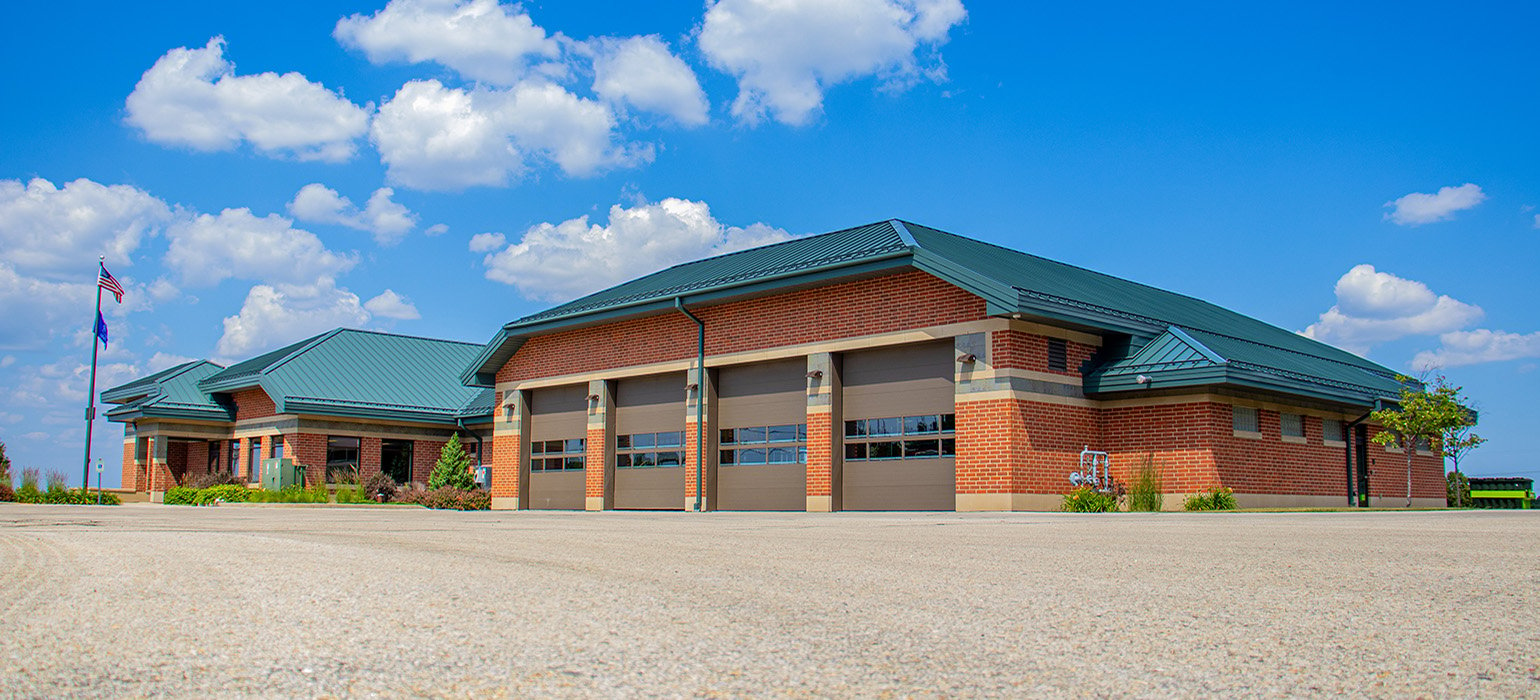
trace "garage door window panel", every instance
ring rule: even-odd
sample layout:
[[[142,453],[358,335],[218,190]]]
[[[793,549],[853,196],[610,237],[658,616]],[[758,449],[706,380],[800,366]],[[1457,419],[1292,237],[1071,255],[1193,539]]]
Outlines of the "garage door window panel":
[[[869,461],[915,459],[930,459],[955,456],[955,414],[926,415],[852,420],[845,422],[845,459],[853,461]]]
[[[684,461],[682,448],[683,442],[683,431],[666,431],[655,433],[640,433],[617,436],[616,447],[616,468],[629,468],[674,467],[682,466]]]

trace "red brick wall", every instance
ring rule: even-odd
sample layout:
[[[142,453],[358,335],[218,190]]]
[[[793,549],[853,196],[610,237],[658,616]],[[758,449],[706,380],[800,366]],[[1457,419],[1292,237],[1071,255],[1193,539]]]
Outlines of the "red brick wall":
[[[957,453],[956,464],[957,493],[964,494],[1006,493],[1061,493],[1070,490],[1069,474],[1078,469],[1080,450],[1100,443],[1097,411],[1089,408],[1011,399],[960,402],[956,407]]]
[[[1096,352],[1097,347],[1066,340],[1066,370],[1049,370],[1047,362],[1049,337],[1017,331],[1008,331],[991,332],[991,363],[998,368],[1024,369],[1080,377],[1080,367]]]
[[[604,481],[606,461],[605,446],[609,437],[603,427],[590,426],[586,432],[585,455],[585,498],[601,498],[606,490]]]
[[[209,446],[206,441],[199,440],[194,442],[186,443],[186,459],[187,463],[186,480],[190,482],[208,473],[208,452]]]
[[[1162,476],[1163,490],[1168,493],[1189,493],[1219,487],[1221,479],[1214,460],[1213,414],[1217,409],[1223,409],[1225,420],[1229,420],[1228,407],[1204,402],[1103,409],[1101,418],[1102,449],[1111,453],[1114,477],[1126,484],[1130,483],[1146,455],[1153,455]]]
[[[833,431],[831,412],[810,412],[806,414],[807,434],[806,496],[828,497],[832,495]]]
[[[1385,447],[1370,442],[1368,447],[1369,463],[1369,495],[1387,499],[1387,503],[1375,505],[1404,505],[1407,489],[1407,468],[1405,454],[1399,451],[1387,452]],[[1417,498],[1445,498],[1447,494],[1444,460],[1434,456],[1414,455],[1412,462],[1412,497]],[[1382,430],[1370,425],[1369,434],[1371,439]]]
[[[519,498],[518,476],[522,457],[520,453],[520,441],[506,435],[503,439],[492,441],[484,445],[484,449],[490,449],[491,460],[486,463],[492,466],[492,480],[491,495],[496,498]]]
[[[382,439],[377,437],[362,437],[360,443],[359,466],[359,478],[361,484],[381,471],[381,445]]]
[[[188,453],[188,443],[181,441],[169,441],[167,448],[167,463],[174,481],[176,485],[184,485],[188,483],[189,476]]]
[[[135,442],[136,438],[127,437],[123,447],[123,458],[120,487],[127,489],[132,489],[137,492],[142,492],[148,490],[147,477],[147,465],[139,462],[135,458],[136,446]]]
[[[924,272],[908,272],[694,310],[706,324],[707,353],[719,354],[823,341],[981,319],[985,317],[985,301]],[[689,358],[696,354],[696,324],[677,312],[657,316],[539,336],[529,339],[496,375],[499,382],[567,374]]]
[[[245,420],[269,417],[276,414],[275,402],[259,388],[253,388],[235,392],[232,396],[233,400],[236,405],[236,420]]]
[[[326,475],[326,456],[327,436],[310,433],[298,433],[290,436],[289,449],[296,464],[305,467],[305,479],[307,485],[324,484]]]
[[[686,509],[693,509],[698,486],[696,477],[697,452],[696,448],[697,440],[697,425],[693,420],[684,424],[684,446],[685,490],[684,497],[689,503]],[[714,507],[713,503],[705,503],[706,507]],[[700,472],[704,478],[704,465]],[[706,442],[709,446],[710,439],[708,435]],[[705,461],[709,461],[709,455]]]
[[[412,480],[426,484],[429,480],[431,472],[438,460],[445,441],[421,440],[413,440],[413,463],[412,470],[413,476]]]

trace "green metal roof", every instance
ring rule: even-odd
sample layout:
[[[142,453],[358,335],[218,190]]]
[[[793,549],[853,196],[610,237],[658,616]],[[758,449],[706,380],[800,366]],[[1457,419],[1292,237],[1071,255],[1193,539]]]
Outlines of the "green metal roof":
[[[491,415],[492,390],[462,385],[458,378],[459,371],[481,348],[476,344],[350,329],[337,329],[224,368],[204,362],[208,369],[185,381],[184,393],[196,394],[205,402],[217,402],[216,398],[243,389],[260,388],[275,402],[277,413],[310,414],[454,424],[468,418]],[[103,397],[133,398],[148,383],[154,384],[159,373],[104,392]]]
[[[928,272],[984,299],[989,315],[1020,314],[1128,336],[1131,340],[1124,356],[1104,358],[1106,372],[1093,372],[1087,391],[1120,391],[1124,368],[1157,360],[1162,352],[1188,352],[1203,360],[1164,366],[1163,372],[1181,371],[1188,385],[1228,383],[1364,404],[1399,394],[1393,371],[1350,353],[1198,299],[907,222],[891,220],[678,265],[505,324],[460,376],[466,384],[486,386],[528,337],[561,329],[671,311],[674,299],[698,305],[754,294],[769,294],[866,274],[907,268]],[[1159,338],[1165,345],[1141,352]]]
[[[1187,331],[1173,325],[1159,336],[1125,356],[1102,364],[1087,375],[1084,389],[1089,394],[1223,384],[1311,395],[1351,403],[1362,403],[1366,396],[1387,399],[1397,396],[1401,386],[1389,369],[1376,371],[1237,338],[1191,329]]]
[[[121,404],[105,412],[106,417],[113,422],[128,422],[143,417],[178,418],[226,422],[234,419],[233,407],[226,401],[221,401],[197,388],[200,381],[223,370],[222,366],[206,361],[192,361],[169,368],[134,381],[102,392],[101,398],[104,403]]]

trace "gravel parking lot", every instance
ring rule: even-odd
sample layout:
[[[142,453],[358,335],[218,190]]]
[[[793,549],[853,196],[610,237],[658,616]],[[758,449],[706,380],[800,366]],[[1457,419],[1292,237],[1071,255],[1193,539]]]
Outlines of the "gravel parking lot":
[[[1144,514],[835,514],[459,513],[396,509],[123,506],[111,508],[0,505],[0,696],[285,695],[575,696],[702,695],[1473,695],[1540,696],[1540,512]]]

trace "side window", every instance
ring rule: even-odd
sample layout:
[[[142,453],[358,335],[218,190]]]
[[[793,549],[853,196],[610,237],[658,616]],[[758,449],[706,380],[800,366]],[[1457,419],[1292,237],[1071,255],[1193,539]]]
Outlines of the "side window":
[[[1232,406],[1232,426],[1235,431],[1256,433],[1260,431],[1259,424],[1258,409],[1239,406]]]
[[[1302,414],[1288,413],[1282,413],[1280,416],[1280,430],[1282,436],[1289,437],[1304,438],[1304,422]]]

